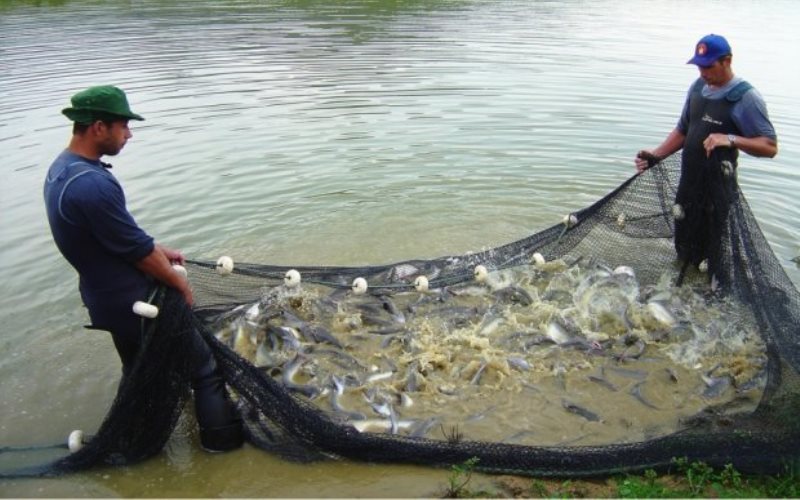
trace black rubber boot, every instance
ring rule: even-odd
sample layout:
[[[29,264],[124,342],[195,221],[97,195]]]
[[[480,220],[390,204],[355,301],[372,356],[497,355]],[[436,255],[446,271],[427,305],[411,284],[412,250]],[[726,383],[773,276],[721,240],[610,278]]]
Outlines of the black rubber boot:
[[[244,441],[242,426],[241,420],[224,427],[210,428],[200,428],[200,439],[202,448],[209,452],[226,452],[241,447]]]
[[[208,451],[216,452],[227,451],[238,448],[243,445],[244,439],[241,417],[228,396],[224,381],[219,374],[215,361],[207,345],[200,339],[203,345],[198,347],[199,353],[207,353],[205,361],[195,373],[193,383],[196,416],[200,429],[200,438],[202,447]]]

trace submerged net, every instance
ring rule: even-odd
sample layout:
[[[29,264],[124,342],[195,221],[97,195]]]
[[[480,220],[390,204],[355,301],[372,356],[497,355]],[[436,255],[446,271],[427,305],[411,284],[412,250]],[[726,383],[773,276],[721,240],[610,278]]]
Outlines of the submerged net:
[[[476,470],[495,473],[572,477],[668,468],[675,457],[703,461],[714,466],[732,464],[742,472],[775,473],[796,460],[800,443],[797,327],[800,313],[798,293],[768,245],[733,177],[729,210],[718,210],[719,245],[707,250],[705,272],[677,261],[673,241],[679,158],[671,157],[629,180],[591,206],[567,216],[563,222],[524,239],[496,248],[471,254],[366,267],[295,267],[237,263],[229,274],[213,263],[191,261],[187,266],[196,301],[193,315],[177,293],[167,292],[137,367],[122,386],[102,428],[84,449],[32,473],[56,474],[102,463],[132,463],[158,452],[171,432],[187,395],[188,375],[180,355],[180,337],[195,328],[207,340],[242,415],[249,443],[292,460],[343,458],[363,461],[449,466],[477,457]],[[366,280],[366,292],[353,285],[358,277]],[[146,427],[147,435],[130,432]]]

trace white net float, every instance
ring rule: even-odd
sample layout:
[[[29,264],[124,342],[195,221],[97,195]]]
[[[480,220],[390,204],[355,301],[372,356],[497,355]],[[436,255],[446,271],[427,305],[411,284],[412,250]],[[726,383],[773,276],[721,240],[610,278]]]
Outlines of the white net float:
[[[171,266],[173,269],[184,277],[188,277],[188,273],[185,267],[179,264],[175,264]]]
[[[297,286],[301,283],[301,274],[295,269],[290,269],[285,273],[284,280],[285,285],[290,288],[293,288]]]
[[[420,292],[426,292],[429,288],[429,283],[428,279],[424,276],[420,276],[415,279],[414,284],[415,289]]]
[[[73,453],[76,452],[82,448],[84,444],[84,434],[82,430],[73,430],[69,435],[67,440],[67,444],[69,451]]]
[[[488,271],[486,267],[482,265],[477,265],[474,269],[474,274],[475,280],[481,283],[486,281],[488,275]]]
[[[226,275],[231,274],[234,268],[234,263],[232,258],[228,256],[222,256],[217,260],[216,267],[217,272],[221,275]]]
[[[672,212],[674,219],[679,221],[684,219],[685,215],[685,213],[683,207],[679,204],[674,204],[672,208]]]
[[[159,311],[158,307],[143,301],[136,301],[133,305],[132,309],[134,313],[145,318],[152,319],[158,316]]]
[[[357,277],[353,282],[351,287],[353,292],[358,295],[366,293],[368,288],[368,284],[366,279],[362,277]]]

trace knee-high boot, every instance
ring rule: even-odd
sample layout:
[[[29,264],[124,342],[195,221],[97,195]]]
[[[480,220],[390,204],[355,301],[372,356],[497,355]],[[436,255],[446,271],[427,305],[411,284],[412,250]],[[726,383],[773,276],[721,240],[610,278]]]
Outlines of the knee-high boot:
[[[227,451],[240,447],[244,441],[241,418],[233,404],[230,400],[224,382],[217,369],[216,363],[204,341],[201,350],[207,353],[205,361],[195,373],[192,383],[194,391],[194,396],[196,417],[200,428],[200,437],[201,445],[208,451]]]

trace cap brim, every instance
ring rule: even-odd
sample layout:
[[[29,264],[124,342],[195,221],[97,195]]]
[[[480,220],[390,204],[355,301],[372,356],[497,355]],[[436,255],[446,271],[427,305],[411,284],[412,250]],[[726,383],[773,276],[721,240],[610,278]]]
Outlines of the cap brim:
[[[714,57],[709,58],[696,56],[685,63],[688,64],[693,64],[699,66],[712,66],[717,59],[718,58]]]
[[[105,113],[97,113],[101,116],[106,116],[119,118],[123,119],[144,121],[144,118],[137,114],[132,112],[128,114]]]
[[[61,113],[65,116],[72,121],[77,122],[84,122],[87,116],[82,111],[69,107],[62,109]]]
[[[125,114],[118,114],[86,109],[78,109],[71,107],[63,108],[62,112],[66,117],[75,122],[88,123],[99,119],[108,118],[114,118],[143,121],[145,120],[142,116],[135,113]]]

